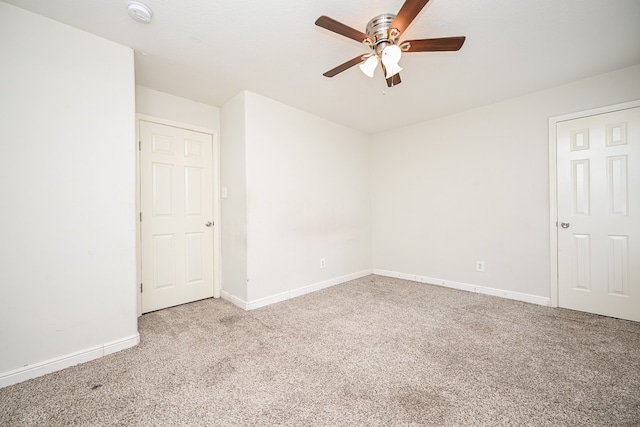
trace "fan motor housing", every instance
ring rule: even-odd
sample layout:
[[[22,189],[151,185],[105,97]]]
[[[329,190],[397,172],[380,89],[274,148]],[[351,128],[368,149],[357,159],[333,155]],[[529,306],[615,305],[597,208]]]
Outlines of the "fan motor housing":
[[[374,38],[375,41],[371,48],[377,52],[380,51],[390,44],[394,44],[394,40],[389,33],[390,28],[396,16],[395,14],[388,13],[377,16],[370,20],[366,28],[366,34]]]

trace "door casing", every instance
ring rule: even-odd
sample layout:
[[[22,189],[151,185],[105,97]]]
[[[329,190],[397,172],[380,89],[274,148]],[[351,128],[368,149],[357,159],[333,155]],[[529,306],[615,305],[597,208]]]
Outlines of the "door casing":
[[[627,102],[569,114],[550,118],[549,121],[549,170],[550,218],[549,226],[550,230],[550,305],[557,308],[559,303],[558,292],[558,218],[557,163],[557,143],[556,124],[559,122],[618,111],[631,108],[640,107],[640,100]]]
[[[220,171],[220,150],[217,130],[215,130],[141,114],[136,114],[136,194],[136,260],[137,282],[136,286],[137,304],[137,312],[138,316],[142,316],[142,302],[140,285],[142,276],[141,251],[141,224],[140,220],[141,200],[140,187],[141,179],[140,175],[141,167],[141,153],[139,149],[140,133],[140,121],[146,121],[208,134],[212,136],[213,149],[212,148],[213,162],[212,178],[213,180],[213,200],[214,242],[213,255],[214,281],[213,292],[214,298],[219,298],[221,294],[221,282],[222,278],[221,265],[221,242]]]

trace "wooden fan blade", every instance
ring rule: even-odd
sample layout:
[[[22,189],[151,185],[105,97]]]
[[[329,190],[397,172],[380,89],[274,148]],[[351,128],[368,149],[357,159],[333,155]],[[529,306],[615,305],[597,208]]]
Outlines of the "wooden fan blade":
[[[388,87],[392,87],[401,83],[401,81],[400,74],[398,73],[389,78],[386,78],[387,85]],[[384,75],[386,75],[386,68],[383,63],[381,65]]]
[[[406,0],[389,28],[396,28],[402,34],[428,2],[430,0]]]
[[[401,83],[401,81],[400,74],[398,73],[391,77],[387,79],[386,78],[387,85],[388,87],[392,87],[397,85]]]
[[[402,52],[417,52],[440,51],[456,51],[460,49],[465,41],[466,37],[462,36],[458,37],[436,38],[429,39],[413,40],[404,41],[400,45]]]
[[[314,23],[319,26],[328,30],[349,38],[361,43],[365,40],[369,40],[372,44],[374,41],[371,37],[364,33],[339,22],[329,17],[325,16],[320,16]]]
[[[366,55],[360,55],[322,74],[326,77],[332,77],[356,65],[360,63],[364,60]]]

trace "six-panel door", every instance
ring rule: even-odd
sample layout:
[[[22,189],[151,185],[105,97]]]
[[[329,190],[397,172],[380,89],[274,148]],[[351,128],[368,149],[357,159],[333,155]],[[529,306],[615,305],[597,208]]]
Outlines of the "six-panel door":
[[[640,321],[640,109],[639,107],[557,123],[558,213],[558,306],[631,320]]]
[[[142,296],[142,313],[148,312],[213,296],[213,224],[212,135],[145,121],[140,121],[141,158],[141,250],[143,291]]]

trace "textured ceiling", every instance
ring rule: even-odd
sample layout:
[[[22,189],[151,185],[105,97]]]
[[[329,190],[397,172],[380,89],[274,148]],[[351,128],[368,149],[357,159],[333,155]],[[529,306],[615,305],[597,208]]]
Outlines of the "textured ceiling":
[[[459,52],[406,53],[399,64],[404,68],[401,85],[388,89],[379,69],[374,79],[367,78],[355,67],[333,78],[322,77],[322,73],[368,50],[362,45],[313,25],[319,15],[326,15],[364,32],[368,20],[381,13],[397,13],[404,0],[143,0],[154,12],[152,24],[146,25],[135,22],[126,13],[127,0],[4,0],[9,3],[135,49],[137,84],[218,107],[244,88],[341,124],[372,133],[445,115],[640,63],[640,0],[431,0],[408,29],[403,40],[464,35],[468,38]]]

